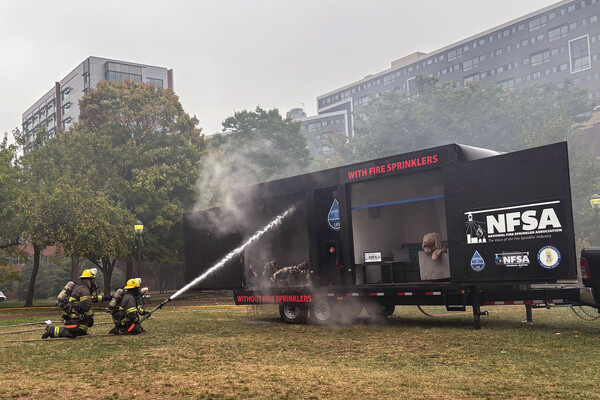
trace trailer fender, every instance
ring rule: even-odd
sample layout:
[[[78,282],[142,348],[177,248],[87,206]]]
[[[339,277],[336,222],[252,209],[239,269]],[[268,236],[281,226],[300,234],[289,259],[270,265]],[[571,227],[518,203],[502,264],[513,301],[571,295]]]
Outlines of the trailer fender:
[[[580,288],[580,290],[579,294],[581,303],[585,304],[585,305],[597,308],[600,308],[600,304],[593,288],[589,287],[584,287],[586,288]]]

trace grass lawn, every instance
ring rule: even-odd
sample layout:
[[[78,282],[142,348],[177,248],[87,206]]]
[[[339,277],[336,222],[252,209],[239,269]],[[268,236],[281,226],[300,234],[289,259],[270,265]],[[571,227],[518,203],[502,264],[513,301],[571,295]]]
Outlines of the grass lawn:
[[[257,309],[220,304],[194,306],[194,301],[171,302],[144,324],[147,333],[132,337],[105,337],[9,344],[7,340],[39,338],[44,330],[0,336],[0,399],[235,399],[600,399],[600,321],[582,321],[566,308],[534,310],[534,325],[523,323],[525,311],[523,306],[487,307],[491,315],[482,317],[482,330],[474,331],[470,314],[430,318],[422,314],[414,307],[398,307],[393,319],[369,323],[365,317],[353,325],[339,326],[288,325],[280,321],[276,307],[266,306]],[[58,313],[47,310],[47,317],[25,315],[17,319],[0,321],[0,333],[32,327],[4,327],[9,324],[58,319]],[[97,313],[97,324],[91,330],[92,334],[105,334],[110,328],[108,315]],[[442,307],[426,307],[427,312],[446,313]],[[1,309],[0,317],[10,311]]]

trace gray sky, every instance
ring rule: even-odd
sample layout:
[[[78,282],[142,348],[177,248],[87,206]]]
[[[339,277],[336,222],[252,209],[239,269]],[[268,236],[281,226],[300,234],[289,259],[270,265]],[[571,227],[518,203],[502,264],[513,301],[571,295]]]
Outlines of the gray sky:
[[[556,2],[551,0],[321,0],[220,0],[184,1],[128,0],[124,1],[2,0],[0,4],[0,46],[3,95],[0,99],[0,132],[10,131],[20,125],[23,112],[89,55],[173,68],[175,89],[186,112],[197,116],[205,134],[221,131],[221,122],[236,111],[257,107],[278,108],[283,116],[289,109],[303,106],[308,115],[316,115],[316,97],[372,74],[389,68],[392,61],[417,51],[431,52]]]

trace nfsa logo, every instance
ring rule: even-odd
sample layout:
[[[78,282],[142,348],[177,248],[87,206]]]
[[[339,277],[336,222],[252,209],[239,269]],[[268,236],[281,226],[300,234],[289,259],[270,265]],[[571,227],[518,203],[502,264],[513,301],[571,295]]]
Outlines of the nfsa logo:
[[[464,213],[466,217],[465,225],[466,229],[466,244],[493,242],[503,242],[513,240],[519,240],[534,239],[536,235],[545,235],[549,238],[555,234],[562,232],[563,226],[559,217],[564,207],[560,200],[498,208],[493,209],[468,211]]]
[[[562,226],[553,208],[544,208],[538,216],[536,210],[528,210],[521,212],[512,212],[504,214],[492,215],[486,217],[489,234],[497,233],[514,232],[517,230],[530,231],[538,229],[557,228],[561,228]]]
[[[514,267],[519,267],[519,268],[527,266],[530,264],[529,252],[504,252],[495,254],[495,263],[497,266]]]

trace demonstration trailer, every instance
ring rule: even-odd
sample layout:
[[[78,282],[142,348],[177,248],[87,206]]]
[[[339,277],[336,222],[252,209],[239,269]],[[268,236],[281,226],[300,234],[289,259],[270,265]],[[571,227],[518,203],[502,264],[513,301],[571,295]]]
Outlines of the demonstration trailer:
[[[370,315],[390,315],[396,305],[442,305],[451,311],[465,311],[467,306],[472,306],[475,329],[480,328],[481,307],[487,305],[524,304],[530,321],[532,307],[552,304],[597,306],[598,289],[578,285],[572,214],[567,147],[566,142],[505,154],[485,149],[453,144],[263,183],[241,189],[230,196],[236,201],[222,207],[185,214],[186,278],[190,279],[206,271],[229,252],[290,206],[296,207],[294,212],[229,263],[199,284],[199,289],[233,289],[236,304],[279,304],[281,317],[288,323],[304,323],[309,315],[321,324],[343,316],[355,317],[365,308]],[[424,235],[439,236],[438,247],[448,249],[435,260],[422,249]]]

